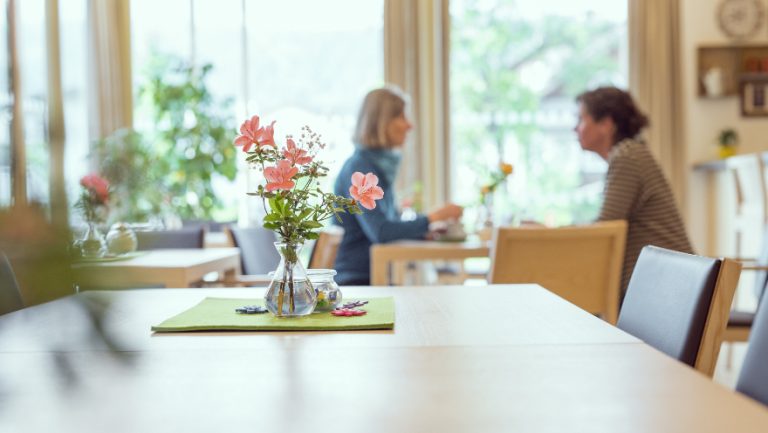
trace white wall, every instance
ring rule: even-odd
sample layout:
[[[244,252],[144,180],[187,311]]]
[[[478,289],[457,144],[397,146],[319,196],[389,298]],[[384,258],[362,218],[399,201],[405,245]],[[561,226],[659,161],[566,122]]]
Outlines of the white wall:
[[[768,150],[768,118],[741,118],[737,97],[706,99],[697,96],[697,47],[701,45],[728,44],[732,42],[718,28],[716,18],[718,0],[681,0],[681,50],[683,54],[684,114],[688,178],[686,207],[683,211],[696,252],[711,255],[726,254],[725,241],[716,227],[722,224],[722,208],[726,205],[722,199],[716,200],[718,190],[725,191],[728,187],[727,183],[701,171],[694,171],[692,166],[698,163],[715,159],[717,151],[716,138],[720,130],[730,127],[736,129],[740,137],[739,153],[749,153]],[[768,21],[756,37],[747,42],[768,45]]]

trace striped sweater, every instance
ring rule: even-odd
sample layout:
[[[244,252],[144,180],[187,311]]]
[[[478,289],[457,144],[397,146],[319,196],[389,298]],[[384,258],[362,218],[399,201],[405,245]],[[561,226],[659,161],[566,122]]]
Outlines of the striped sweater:
[[[609,156],[609,165],[604,186],[604,199],[598,221],[622,219],[628,221],[628,231],[621,285],[622,297],[626,291],[630,277],[642,248],[648,244],[688,253],[693,251],[669,184],[646,144],[637,140],[626,139],[615,145]]]

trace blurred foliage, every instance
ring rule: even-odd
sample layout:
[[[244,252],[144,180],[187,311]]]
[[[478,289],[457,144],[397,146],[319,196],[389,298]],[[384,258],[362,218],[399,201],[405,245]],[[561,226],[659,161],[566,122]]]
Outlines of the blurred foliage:
[[[584,184],[579,171],[564,168],[577,163],[564,159],[562,155],[551,163],[546,162],[541,145],[543,134],[551,134],[536,123],[535,115],[547,100],[572,102],[577,94],[591,87],[614,82],[619,72],[618,55],[622,31],[621,25],[586,14],[582,16],[562,16],[555,12],[535,19],[520,13],[514,0],[465,0],[460,12],[452,15],[451,63],[452,111],[468,115],[454,122],[454,139],[456,143],[456,159],[480,177],[489,170],[489,162],[509,160],[525,174],[527,192],[532,201],[523,204],[505,197],[497,201],[497,207],[506,206],[506,212],[524,212],[526,216],[542,220],[545,214],[557,213],[557,221],[567,222],[597,208],[599,201],[579,197],[569,198],[562,195],[563,191],[574,190]],[[515,142],[519,148],[516,160],[511,160],[506,148]],[[537,81],[535,90],[531,81]]]
[[[144,222],[163,213],[163,203],[167,203],[169,194],[168,189],[162,179],[168,173],[167,162],[148,145],[141,134],[131,129],[117,130],[111,137],[95,142],[93,151],[97,158],[100,172],[110,183],[111,188],[110,207],[110,217],[112,221]]]
[[[206,79],[212,68],[209,63],[198,68],[177,57],[165,55],[154,55],[148,66],[145,81],[139,88],[139,109],[146,109],[152,113],[153,129],[146,132],[156,155],[161,156],[164,185],[170,195],[170,207],[173,213],[184,219],[212,219],[214,209],[222,204],[214,192],[212,181],[217,174],[230,181],[234,180],[236,173],[236,152],[232,143],[236,130],[230,107],[231,101],[218,102],[214,100],[206,84]]]
[[[69,247],[72,237],[68,227],[60,227],[49,223],[46,208],[35,205],[25,207],[19,206],[8,209],[0,209],[0,250],[7,255],[19,284],[25,306],[35,305],[69,295],[74,293],[74,282],[71,267],[71,257]]]
[[[212,220],[217,213],[224,213],[222,203],[215,193],[214,184],[216,180],[233,181],[236,174],[236,153],[232,143],[236,130],[229,101],[215,101],[207,87],[206,80],[212,68],[210,64],[195,68],[176,56],[155,54],[150,61],[138,93],[136,113],[148,113],[151,120],[147,126],[139,126],[134,130],[121,130],[96,144],[96,153],[101,172],[111,183],[115,192],[111,220],[117,221],[143,222],[155,217],[173,215],[185,220]]]

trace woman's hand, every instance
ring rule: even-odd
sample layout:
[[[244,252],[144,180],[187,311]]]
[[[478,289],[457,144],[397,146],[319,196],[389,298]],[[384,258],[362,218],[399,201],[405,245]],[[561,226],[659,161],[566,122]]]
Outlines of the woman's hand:
[[[463,212],[463,208],[454,204],[450,203],[428,214],[427,216],[430,223],[437,221],[449,220],[454,219],[454,220],[458,219],[462,216]]]

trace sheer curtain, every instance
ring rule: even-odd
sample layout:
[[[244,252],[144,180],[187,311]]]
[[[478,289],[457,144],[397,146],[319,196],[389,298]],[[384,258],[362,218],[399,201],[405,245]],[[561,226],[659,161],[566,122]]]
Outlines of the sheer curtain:
[[[61,63],[59,12],[59,0],[46,0],[46,22],[47,56],[48,69],[47,73],[48,101],[48,134],[50,154],[50,171],[49,180],[52,223],[67,227],[68,215],[68,206],[66,195],[64,172],[65,138],[65,131],[63,105]]]
[[[651,126],[647,132],[648,142],[668,178],[679,205],[685,210],[685,149],[683,123],[683,110],[680,44],[680,7],[679,0],[629,0],[628,7],[629,55],[629,67],[630,89],[641,107],[649,116]]]
[[[88,67],[92,90],[90,97],[91,123],[90,135],[92,140],[103,138],[120,128],[132,126],[132,99],[130,29],[130,0],[89,0],[88,7],[89,44],[90,60]]]
[[[422,183],[423,203],[426,209],[445,202],[448,197],[449,141],[448,53],[449,45],[449,25],[448,0],[386,0],[385,5],[384,36],[385,66],[385,81],[399,86],[411,96],[411,117],[416,125],[404,150],[403,159],[398,185],[400,189],[417,181]]]

